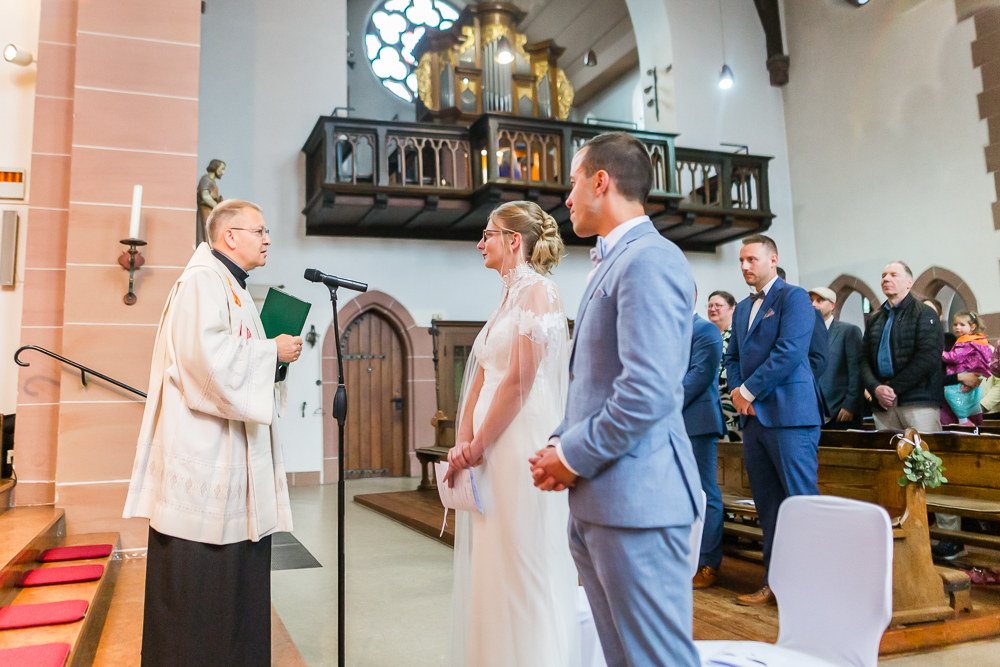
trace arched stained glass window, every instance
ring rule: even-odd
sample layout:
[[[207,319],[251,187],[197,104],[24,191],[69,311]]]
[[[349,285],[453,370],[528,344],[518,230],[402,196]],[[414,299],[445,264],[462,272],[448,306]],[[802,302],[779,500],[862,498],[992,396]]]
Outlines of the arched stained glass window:
[[[459,13],[453,6],[442,0],[384,0],[372,15],[365,36],[364,50],[374,73],[390,92],[411,103],[418,89],[415,71],[417,64],[412,52],[428,27],[446,30],[458,19]]]

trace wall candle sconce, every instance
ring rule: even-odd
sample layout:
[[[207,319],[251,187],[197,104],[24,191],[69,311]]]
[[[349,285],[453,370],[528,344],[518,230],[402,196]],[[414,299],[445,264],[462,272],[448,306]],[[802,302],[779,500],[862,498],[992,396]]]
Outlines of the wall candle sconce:
[[[128,246],[128,250],[124,250],[118,260],[119,264],[129,272],[129,286],[128,291],[123,300],[125,304],[131,306],[137,302],[137,298],[133,290],[134,286],[134,272],[144,264],[144,259],[138,248],[148,244],[144,241],[138,238],[140,219],[142,192],[142,185],[134,185],[129,232],[129,238],[119,241],[123,245]]]

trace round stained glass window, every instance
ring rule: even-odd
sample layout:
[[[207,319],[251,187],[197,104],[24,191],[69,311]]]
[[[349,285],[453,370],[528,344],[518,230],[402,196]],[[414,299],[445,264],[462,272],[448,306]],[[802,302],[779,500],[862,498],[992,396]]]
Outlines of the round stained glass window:
[[[418,89],[415,71],[417,63],[413,55],[413,49],[424,34],[427,27],[446,30],[458,19],[459,13],[453,6],[442,0],[384,0],[372,15],[365,37],[364,50],[374,73],[389,91],[408,102],[413,101]]]

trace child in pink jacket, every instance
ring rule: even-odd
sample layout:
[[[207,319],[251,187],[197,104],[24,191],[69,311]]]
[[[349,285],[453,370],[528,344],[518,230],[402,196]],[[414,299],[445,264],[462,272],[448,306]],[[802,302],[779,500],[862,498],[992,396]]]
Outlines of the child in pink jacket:
[[[961,311],[954,316],[952,324],[954,333],[958,338],[951,350],[943,353],[943,360],[948,374],[971,372],[984,377],[991,376],[990,365],[993,351],[985,336],[977,315],[969,311]],[[971,424],[969,417],[982,411],[979,404],[982,397],[982,387],[963,392],[964,384],[945,386],[945,396],[951,409],[958,418],[960,424]]]

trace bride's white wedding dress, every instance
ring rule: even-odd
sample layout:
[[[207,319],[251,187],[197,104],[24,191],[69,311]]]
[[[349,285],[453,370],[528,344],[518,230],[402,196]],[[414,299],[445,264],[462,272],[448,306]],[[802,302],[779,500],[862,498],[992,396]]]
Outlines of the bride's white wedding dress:
[[[533,486],[528,459],[547,444],[548,438],[563,418],[568,369],[568,330],[560,296],[554,283],[523,263],[504,277],[505,297],[477,338],[468,365],[458,417],[464,413],[464,397],[481,367],[485,377],[473,414],[473,433],[478,433],[489,410],[502,410],[515,416],[494,443],[487,443],[483,463],[473,470],[484,504],[484,515],[458,512],[456,524],[455,571],[449,663],[453,667],[576,667],[579,663],[580,641],[575,606],[578,580],[567,537],[568,493],[541,492]],[[511,386],[516,381],[515,399],[493,405],[498,388]]]

